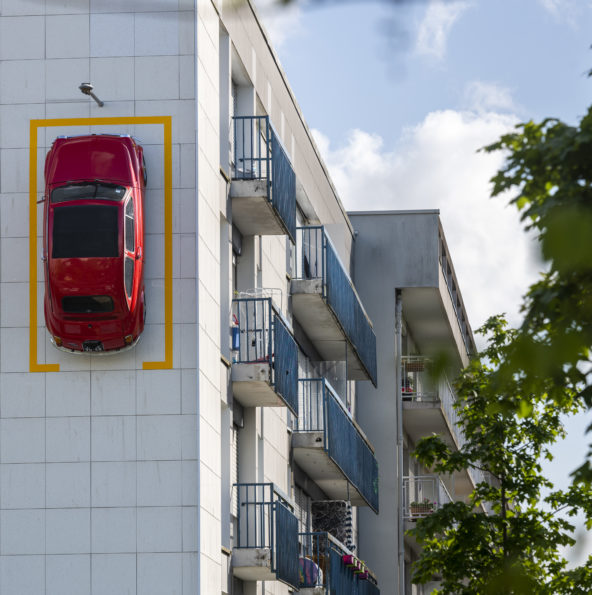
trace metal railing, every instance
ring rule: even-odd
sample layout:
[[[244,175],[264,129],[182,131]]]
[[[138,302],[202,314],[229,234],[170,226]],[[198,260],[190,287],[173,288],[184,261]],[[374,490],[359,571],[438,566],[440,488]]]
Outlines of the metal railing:
[[[327,595],[378,595],[380,591],[377,585],[373,574],[365,567],[361,568],[359,562],[351,552],[329,533],[325,532],[299,533],[300,551],[299,567],[300,575],[300,589],[320,587],[325,589]]]
[[[294,414],[298,416],[298,347],[290,332],[273,305],[271,298],[241,298],[233,300],[232,349],[233,355],[233,363],[270,363],[270,384]]]
[[[296,231],[296,179],[291,163],[276,134],[270,123],[268,116],[235,116],[233,120],[234,130],[234,170],[233,179],[242,180],[251,180],[260,179],[266,181],[267,189],[267,198],[279,216],[288,235],[294,242]]]
[[[415,519],[427,516],[445,504],[454,501],[443,482],[438,476],[429,475],[427,476],[408,476],[403,478],[403,492],[404,496],[403,509],[403,515],[405,519]]]
[[[455,392],[446,376],[442,373],[438,379],[432,375],[430,368],[432,361],[423,356],[403,356],[401,360],[402,374],[402,385],[401,390],[403,399],[418,402],[439,402],[445,416],[448,420],[451,428],[455,435],[457,443],[460,450],[466,444],[466,440],[460,418],[455,406],[457,399]],[[488,480],[480,469],[469,466],[468,471],[474,485]]]
[[[293,513],[293,508],[279,492],[272,483],[239,483],[232,486],[237,490],[238,506],[238,515],[237,548],[255,548],[259,549],[268,548],[271,554],[271,571],[275,573],[277,579],[297,588],[299,580],[298,563],[298,519]]]
[[[325,379],[299,379],[299,417],[296,432],[323,432],[323,446],[329,457],[341,470],[347,479],[358,491],[372,509],[378,512],[378,463],[371,448],[354,424],[352,417]]]
[[[297,227],[296,246],[296,279],[322,279],[322,296],[337,318],[349,342],[352,346],[373,383],[376,385],[377,374],[376,351],[376,338],[371,321],[364,308],[352,282],[323,226]]]
[[[464,436],[457,411],[454,406],[457,399],[454,391],[446,375],[441,373],[436,377],[433,373],[431,367],[432,363],[430,359],[423,356],[401,356],[401,376],[402,380],[401,393],[403,400],[418,402],[439,402],[443,412],[450,425],[450,429],[455,435],[460,449],[464,443]]]
[[[440,262],[441,268],[449,293],[457,319],[460,328],[463,341],[467,355],[470,356],[472,352],[470,338],[470,331],[466,319],[466,315],[464,309],[461,304],[460,299],[452,269],[450,265],[448,255],[442,246],[440,254]]]

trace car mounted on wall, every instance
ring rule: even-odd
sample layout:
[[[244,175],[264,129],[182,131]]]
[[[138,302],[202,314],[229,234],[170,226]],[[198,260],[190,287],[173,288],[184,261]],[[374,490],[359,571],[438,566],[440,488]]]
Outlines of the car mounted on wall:
[[[135,345],[143,331],[146,311],[143,279],[144,249],[143,206],[146,182],[146,171],[142,148],[132,137],[124,135],[88,135],[72,137],[57,137],[45,160],[45,178],[43,248],[45,279],[44,309],[46,325],[56,348],[73,353],[118,353]]]

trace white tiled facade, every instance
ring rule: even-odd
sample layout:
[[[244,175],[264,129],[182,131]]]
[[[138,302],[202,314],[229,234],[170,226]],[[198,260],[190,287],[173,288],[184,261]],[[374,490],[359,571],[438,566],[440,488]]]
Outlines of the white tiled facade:
[[[233,583],[229,563],[233,536],[230,519],[229,433],[232,421],[228,338],[225,334],[233,294],[231,213],[228,199],[230,166],[225,147],[230,146],[231,84],[237,82],[253,113],[267,113],[280,135],[305,194],[300,205],[308,221],[334,227],[333,242],[347,264],[354,234],[276,59],[249,3],[239,10],[230,0],[0,0],[0,594],[5,595],[142,595],[244,593],[286,594],[289,588],[277,581]],[[64,354],[52,347],[43,319],[43,274],[40,266],[43,204],[38,206],[37,223],[37,364],[59,364],[59,371],[30,371],[29,350],[29,124],[32,119],[172,116],[173,276],[173,368],[145,370],[142,362],[165,359],[165,262],[163,128],[152,124],[69,125],[38,128],[37,197],[43,194],[43,160],[56,136],[96,133],[134,134],[144,146],[148,172],[145,206],[145,278],[148,312],[144,334],[134,351],[109,357]],[[291,498],[293,493],[287,411],[283,407],[245,410],[240,481],[272,482]],[[280,290],[282,311],[289,317],[287,236],[253,236],[243,239],[242,289],[260,287]],[[91,80],[104,108],[79,92],[78,85]]]

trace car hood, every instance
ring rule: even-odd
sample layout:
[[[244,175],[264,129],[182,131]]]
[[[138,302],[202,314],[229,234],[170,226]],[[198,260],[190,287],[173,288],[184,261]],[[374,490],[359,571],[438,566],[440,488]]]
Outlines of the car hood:
[[[110,315],[120,317],[127,312],[127,303],[122,289],[123,281],[123,260],[120,256],[110,258],[49,258],[49,277],[51,281],[51,296],[53,311],[65,315],[62,309],[62,298],[68,296],[78,296],[107,295],[112,297],[114,304],[114,310]]]
[[[130,142],[118,137],[100,136],[69,138],[67,143],[60,139],[56,140],[50,153],[51,157],[47,162],[46,180],[47,184],[56,184],[70,181],[87,180],[107,180],[129,186],[140,186],[133,168],[137,159]]]

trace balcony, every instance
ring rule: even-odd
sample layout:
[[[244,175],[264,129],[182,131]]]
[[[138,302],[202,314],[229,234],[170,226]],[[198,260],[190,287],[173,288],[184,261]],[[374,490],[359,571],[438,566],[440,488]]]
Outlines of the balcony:
[[[237,541],[232,553],[233,575],[245,581],[280,581],[296,589],[299,583],[298,560],[298,521],[287,501],[271,483],[243,483],[233,485],[237,491],[238,505],[238,521]]]
[[[300,578],[299,593],[303,595],[327,595],[337,593],[341,595],[379,595],[380,591],[377,585],[376,579],[372,572],[342,544],[329,533],[325,532],[299,533],[300,550],[299,569]]]
[[[322,358],[327,361],[347,361],[347,379],[358,380],[370,380],[376,385],[377,372],[376,353],[376,339],[371,322],[349,277],[323,227],[297,228],[296,243],[297,254],[296,263],[296,276],[291,282],[293,314],[300,324]]]
[[[244,235],[289,235],[294,242],[296,231],[296,180],[292,166],[271,125],[268,116],[238,116],[233,118],[234,136],[234,170],[230,188],[233,222]]]
[[[413,528],[415,521],[421,518],[428,516],[445,504],[454,501],[445,484],[438,476],[432,475],[425,476],[408,476],[403,478],[403,515],[406,530]],[[419,552],[421,548],[413,537],[405,535],[405,541],[414,551]]]
[[[298,416],[298,347],[286,325],[270,298],[246,298],[233,300],[232,353],[233,360],[231,374],[234,396],[242,405],[250,407],[263,406],[287,406],[294,414]]]
[[[349,500],[354,505],[367,505],[378,513],[378,465],[372,448],[363,433],[332,388],[324,379],[300,379],[299,384],[299,415],[297,428],[292,434],[292,449],[294,460],[323,491],[331,500]]]
[[[442,373],[436,378],[431,369],[431,360],[422,356],[403,356],[401,360],[402,376],[402,402],[404,428],[414,444],[423,436],[434,434],[439,435],[454,448],[461,449],[465,443],[465,439],[454,404],[457,400],[456,395],[447,377]],[[481,470],[472,467],[466,472],[455,473],[455,493],[462,498],[466,497],[478,482],[486,480]]]
[[[447,442],[458,449],[462,444],[462,437],[458,425],[458,416],[454,406],[456,396],[446,376],[434,377],[431,368],[431,360],[422,356],[404,356],[401,359],[402,377],[403,422],[405,430],[414,443],[425,435],[437,434],[443,436]]]

